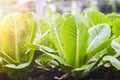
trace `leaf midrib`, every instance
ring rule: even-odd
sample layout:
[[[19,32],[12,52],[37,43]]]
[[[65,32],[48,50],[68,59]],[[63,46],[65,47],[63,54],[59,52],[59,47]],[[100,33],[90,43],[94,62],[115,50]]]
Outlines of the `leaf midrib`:
[[[64,51],[61,40],[59,33],[60,30],[63,25],[63,23],[59,28],[58,25],[61,21],[61,19],[60,17],[56,24],[54,23],[53,27],[52,27],[56,35],[55,35],[58,42],[59,47],[60,51],[60,53],[58,53],[61,57],[64,53]],[[58,29],[57,30],[57,28],[58,28]]]
[[[15,40],[15,51],[16,63],[19,63],[20,61],[19,53],[18,48],[18,40],[17,33],[18,35],[17,25],[15,17],[14,17],[13,21],[14,19],[14,28]]]
[[[78,68],[79,66],[79,62],[80,64],[79,59],[79,48],[80,36],[80,31],[78,27],[76,26],[77,31],[76,29],[77,33],[76,37],[77,35],[76,40],[77,38],[76,43],[76,54],[75,63],[75,67]]]
[[[96,34],[98,34],[90,44],[88,49],[87,52],[89,52],[89,50],[93,44],[99,36],[102,31],[103,31],[104,27],[103,26],[99,33]]]

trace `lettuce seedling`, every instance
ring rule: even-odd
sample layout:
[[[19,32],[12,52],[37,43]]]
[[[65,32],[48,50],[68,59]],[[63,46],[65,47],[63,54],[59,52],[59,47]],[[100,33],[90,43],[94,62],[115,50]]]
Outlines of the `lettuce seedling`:
[[[51,54],[48,49],[48,51],[44,51],[46,50],[40,48],[40,50],[57,60],[60,64],[64,65],[63,68],[67,68],[66,69],[68,73],[76,74],[78,72],[79,72],[81,73],[76,75],[79,75],[79,77],[83,77],[85,73],[84,72],[90,68],[94,64],[90,64],[91,60],[98,54],[102,51],[104,50],[110,45],[111,41],[110,36],[111,38],[111,29],[109,25],[101,22],[96,23],[92,26],[90,27],[91,23],[90,25],[87,21],[86,23],[86,19],[81,17],[82,16],[75,16],[68,14],[68,16],[66,17],[59,14],[55,14],[53,18],[50,25],[51,34],[50,34],[53,40],[53,44],[54,43],[57,50],[58,54]],[[101,23],[103,24],[98,24]]]
[[[32,71],[29,69],[28,71],[27,67],[29,66],[33,59],[34,53],[34,49],[27,47],[28,44],[30,44],[34,43],[34,39],[36,35],[37,30],[37,26],[34,18],[34,14],[32,13],[24,14],[16,12],[15,13],[11,13],[6,16],[5,17],[2,21],[1,23],[0,30],[0,55],[2,70],[9,74],[12,77],[16,80],[23,80],[23,77],[27,75],[26,73]]]
[[[120,57],[120,34],[119,29],[120,31],[120,16],[117,14],[111,14],[107,15],[108,18],[111,22],[112,33],[114,33],[111,35],[115,37],[115,39],[113,39],[113,40],[110,47],[112,48],[107,50],[107,52],[110,53],[103,58],[103,64],[107,62],[112,64],[111,65],[115,67],[116,69],[120,70],[120,59],[119,61]]]

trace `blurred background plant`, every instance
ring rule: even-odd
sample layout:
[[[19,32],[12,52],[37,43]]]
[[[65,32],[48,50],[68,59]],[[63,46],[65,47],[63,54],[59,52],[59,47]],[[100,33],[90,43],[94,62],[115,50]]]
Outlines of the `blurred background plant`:
[[[74,14],[79,14],[81,11],[86,10],[92,9],[97,10],[99,10],[106,14],[111,13],[113,12],[118,13],[120,12],[120,0],[0,0],[0,18],[1,18],[8,13],[15,11],[21,12],[24,13],[32,11],[37,13],[39,15],[43,15],[41,16],[45,15],[45,14],[48,9],[48,6],[50,10],[51,8],[51,11],[56,12],[64,13],[65,12],[70,12]]]

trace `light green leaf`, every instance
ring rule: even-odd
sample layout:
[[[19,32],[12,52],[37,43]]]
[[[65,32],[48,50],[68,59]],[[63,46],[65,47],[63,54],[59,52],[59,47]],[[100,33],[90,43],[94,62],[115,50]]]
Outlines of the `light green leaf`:
[[[117,19],[120,19],[120,15],[116,14],[108,14],[107,17],[111,23]]]
[[[2,65],[1,67],[2,71],[6,72],[9,76],[16,80],[23,80],[23,77],[27,76],[25,75],[15,75],[16,71],[18,74],[22,74],[20,73],[25,72],[25,74],[29,74],[30,70],[32,70],[32,68],[28,66],[31,65],[29,64],[33,61],[34,51],[34,47],[32,50],[32,48],[27,46],[28,44],[32,44],[34,43],[34,39],[36,35],[38,28],[37,30],[37,26],[35,18],[34,13],[22,14],[23,13],[14,12],[16,13],[11,13],[6,16],[5,17],[2,21],[1,23],[0,32],[0,57],[2,60]],[[29,71],[27,70],[28,68],[29,67]]]
[[[116,37],[119,37],[120,35],[120,19],[116,19],[116,20],[112,22],[111,27],[112,25],[112,31]]]
[[[40,34],[40,35],[36,35],[36,38],[34,38],[38,40],[40,39],[41,36],[47,35],[47,36],[43,37],[44,39],[43,40],[40,40],[40,44],[44,45],[44,46],[47,46],[52,48],[55,48],[55,46],[52,40],[54,39],[51,37],[51,25],[47,23],[46,21],[43,20],[43,19],[40,19],[40,21],[38,21],[38,34]],[[50,32],[50,33],[49,32]],[[49,34],[48,33],[49,33]]]
[[[50,25],[47,24],[44,20],[40,19],[40,21],[38,23],[38,27],[39,31],[38,29],[39,33],[43,34],[47,31],[50,30]]]
[[[43,40],[44,42],[45,37],[47,37],[50,32],[50,30],[47,31],[43,34],[36,34],[36,36],[34,40],[34,44],[37,44],[42,42]]]
[[[46,6],[45,14],[44,18],[45,22],[47,22],[49,25],[51,23],[51,19],[53,15],[55,15],[56,12],[52,10],[49,6],[50,5]]]
[[[90,38],[89,39],[89,46],[87,51],[88,53],[92,51],[99,46],[104,42],[108,40],[110,36],[111,32],[111,31],[110,27],[106,24],[100,24],[98,25],[97,25],[89,29]]]
[[[120,48],[119,39],[117,38],[112,41],[111,46],[116,52],[115,56],[118,57],[120,54]]]
[[[86,22],[89,26],[90,27],[92,27],[98,24],[104,23],[109,24],[109,21],[106,16],[102,13],[98,11],[85,11],[87,12],[83,12],[83,16]]]
[[[42,46],[41,44],[40,48],[46,51],[46,52],[53,53],[58,52],[46,46]]]
[[[91,65],[83,65],[82,67],[71,70],[74,72],[75,71],[80,71],[88,69],[90,66]]]
[[[109,46],[112,40],[113,39],[110,39],[111,30],[109,26],[106,24],[101,24],[97,25],[89,29],[90,38],[89,39],[89,45],[87,50],[87,54],[86,55],[88,58],[89,59],[95,56],[95,55]]]
[[[72,66],[74,66],[76,68],[80,67],[83,63],[84,54],[86,53],[86,49],[88,44],[87,41],[88,43],[88,31],[87,27],[80,17],[77,16],[76,18],[72,17],[71,17],[67,19],[66,20],[63,28],[61,32],[61,36],[62,40],[64,46],[63,46],[65,53],[65,55],[64,53],[66,59],[69,65],[70,64]]]
[[[45,61],[43,62],[48,62],[54,59],[50,56],[46,54],[43,54],[39,56],[39,58],[38,56],[36,60]]]
[[[6,67],[14,69],[22,69],[30,65],[30,61],[29,63],[25,63],[17,65],[13,64],[9,64],[3,66]]]
[[[64,13],[63,16],[66,20],[68,18],[72,16],[74,16],[70,13]]]
[[[5,62],[11,62],[8,64],[16,64],[14,65],[24,63],[28,61],[32,58],[33,54],[31,52],[27,54],[25,53],[30,49],[25,46],[28,44],[33,43],[34,39],[35,36],[37,31],[37,27],[34,17],[33,18],[32,13],[28,15],[29,14],[23,15],[25,14],[15,12],[15,13],[8,14],[3,20],[1,26],[0,31],[0,35],[1,41],[0,39],[1,47],[1,52],[0,54],[3,60],[5,60]],[[32,56],[27,56],[30,55]]]
[[[50,56],[54,59],[57,60],[60,64],[64,64],[66,66],[71,66],[65,62],[67,61],[62,57],[55,54],[49,53],[50,52],[43,50],[45,49],[40,48],[40,52],[41,51]]]
[[[61,16],[63,15],[57,14],[55,15],[54,15],[52,19],[52,21],[51,25],[52,23],[51,28],[51,36],[53,39],[53,43],[54,41],[55,46],[58,50],[60,52],[59,55],[63,54],[62,55],[64,54],[62,42],[61,41],[60,32],[62,28],[64,21],[65,21],[63,17]]]

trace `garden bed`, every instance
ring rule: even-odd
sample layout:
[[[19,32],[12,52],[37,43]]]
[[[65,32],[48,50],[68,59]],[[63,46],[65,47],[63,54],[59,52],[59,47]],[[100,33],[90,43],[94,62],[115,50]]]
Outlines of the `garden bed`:
[[[0,80],[13,80],[11,79],[18,80],[118,80],[120,79],[119,74],[120,76],[120,40],[120,16],[117,14],[113,14],[105,15],[99,11],[95,11],[91,10],[92,11],[87,11],[82,13],[82,15],[73,15],[69,13],[66,13],[62,15],[58,13],[53,13],[52,21],[50,16],[50,20],[48,23],[45,19],[37,18],[37,15],[33,13],[21,14],[23,13],[12,13],[6,16],[1,23],[0,32],[0,71],[5,73],[1,73],[1,77]],[[9,77],[6,75],[8,73]],[[100,65],[104,65],[105,66],[100,66]]]
[[[46,71],[36,75],[36,73],[34,76],[34,74],[27,79],[25,80],[120,80],[120,71],[113,67],[106,67],[102,66],[100,67],[95,71],[88,75],[80,79],[76,79],[73,77],[69,75],[68,75],[62,71],[61,70],[59,67],[49,68],[49,71]],[[7,75],[8,74],[2,73],[0,73],[0,80],[12,80],[14,79],[10,79]]]
[[[73,77],[69,75],[68,75],[65,77],[66,74],[64,72],[60,71],[60,68],[51,68],[50,71],[47,71],[40,75],[35,76],[34,75],[32,79],[28,79],[31,80],[120,80],[120,71],[116,69],[113,67],[105,68],[107,67],[102,66],[94,72],[80,79],[76,79]]]

